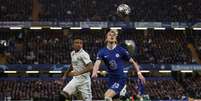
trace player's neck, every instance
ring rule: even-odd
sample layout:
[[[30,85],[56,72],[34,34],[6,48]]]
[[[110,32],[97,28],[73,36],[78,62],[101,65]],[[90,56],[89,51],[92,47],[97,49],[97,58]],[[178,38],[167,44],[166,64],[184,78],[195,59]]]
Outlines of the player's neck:
[[[82,48],[78,49],[73,50],[76,52],[76,53],[80,51]]]
[[[111,50],[113,49],[117,46],[116,43],[107,43],[107,48]]]

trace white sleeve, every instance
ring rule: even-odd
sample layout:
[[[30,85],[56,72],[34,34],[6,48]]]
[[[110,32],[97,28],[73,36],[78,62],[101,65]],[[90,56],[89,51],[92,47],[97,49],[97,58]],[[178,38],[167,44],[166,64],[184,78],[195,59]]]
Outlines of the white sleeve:
[[[76,52],[72,51],[70,54],[72,60],[72,58],[73,54]]]
[[[81,56],[81,58],[85,64],[85,65],[91,62],[92,62],[88,53],[83,53]]]

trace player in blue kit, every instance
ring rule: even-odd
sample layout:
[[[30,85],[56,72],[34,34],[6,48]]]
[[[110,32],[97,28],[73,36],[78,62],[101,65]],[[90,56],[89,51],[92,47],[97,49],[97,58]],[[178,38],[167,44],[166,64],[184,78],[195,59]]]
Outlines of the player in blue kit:
[[[92,76],[92,78],[98,77],[97,76],[97,72],[101,63],[102,60],[105,64],[106,65],[109,78],[108,86],[109,86],[108,90],[105,93],[105,101],[112,101],[112,98],[117,95],[119,95],[122,89],[126,87],[123,87],[126,85],[127,75],[126,76],[123,70],[125,66],[125,61],[127,61],[132,64],[135,69],[140,80],[144,83],[145,83],[145,79],[141,73],[139,69],[139,65],[135,62],[129,54],[127,50],[117,44],[117,40],[118,32],[117,30],[110,30],[106,35],[106,41],[105,39],[106,45],[107,46],[103,48],[98,52],[96,61],[94,65]]]

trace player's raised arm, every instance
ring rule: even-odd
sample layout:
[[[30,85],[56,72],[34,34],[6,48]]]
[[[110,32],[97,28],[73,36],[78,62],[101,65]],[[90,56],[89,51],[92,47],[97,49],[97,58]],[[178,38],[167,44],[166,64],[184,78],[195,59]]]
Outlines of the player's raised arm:
[[[96,60],[95,64],[94,65],[92,74],[92,78],[97,77],[97,73],[99,69],[101,62],[101,60]]]
[[[92,74],[92,78],[94,78],[98,76],[97,73],[99,69],[101,62],[101,61],[103,58],[103,53],[101,49],[97,54],[96,60],[94,65]]]
[[[121,53],[122,51],[123,57],[123,58],[131,63],[135,69],[140,80],[142,80],[143,83],[145,83],[145,79],[143,75],[142,75],[140,71],[140,67],[137,62],[134,61],[132,57],[131,57],[129,53],[126,49],[122,48]]]
[[[140,80],[142,80],[143,83],[145,83],[145,79],[143,75],[141,73],[139,67],[140,69],[140,67],[137,62],[135,62],[131,57],[129,61],[131,63],[135,69]]]

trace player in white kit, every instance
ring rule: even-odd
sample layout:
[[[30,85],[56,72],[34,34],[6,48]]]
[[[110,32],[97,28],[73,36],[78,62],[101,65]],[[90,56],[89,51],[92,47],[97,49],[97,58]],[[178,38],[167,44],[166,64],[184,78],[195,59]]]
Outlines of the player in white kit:
[[[74,50],[71,53],[71,66],[69,70],[65,72],[65,73],[62,79],[64,80],[66,77],[67,76],[73,77],[73,79],[65,86],[61,92],[60,101],[65,101],[65,99],[69,99],[69,100],[71,99],[66,97],[73,95],[76,91],[80,91],[81,92],[83,101],[92,101],[92,94],[91,85],[90,72],[92,71],[93,67],[93,65],[89,55],[84,49],[83,51],[83,40],[80,38],[75,38],[73,42],[73,46]]]

